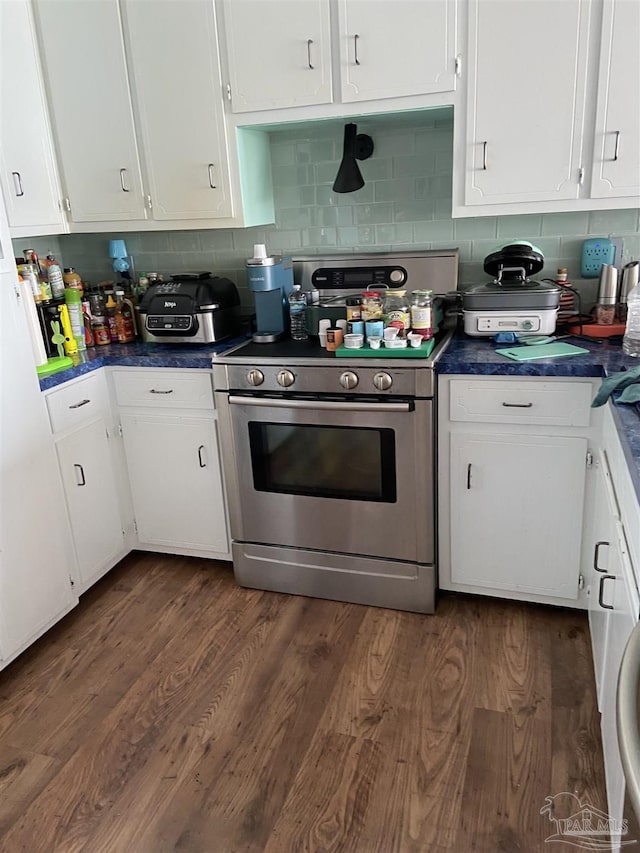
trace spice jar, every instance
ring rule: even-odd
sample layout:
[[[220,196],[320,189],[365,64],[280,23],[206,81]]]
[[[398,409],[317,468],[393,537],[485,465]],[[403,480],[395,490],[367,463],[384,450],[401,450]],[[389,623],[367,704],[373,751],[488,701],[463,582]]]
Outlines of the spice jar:
[[[383,313],[383,302],[380,292],[374,291],[366,291],[362,293],[361,306],[361,319],[365,322],[369,320],[378,320],[382,319]]]
[[[339,327],[331,327],[326,331],[327,339],[326,349],[329,351],[335,351],[343,342],[343,338],[344,334],[342,329]]]
[[[389,291],[385,297],[383,308],[385,326],[393,326],[399,328],[399,337],[405,337],[410,327],[410,307],[405,290],[399,290],[395,291]]]
[[[360,297],[350,297],[346,299],[346,318],[348,322],[357,322],[361,320],[361,316],[362,306]]]
[[[417,290],[412,293],[410,313],[411,313],[411,327],[415,333],[421,335],[423,340],[430,340],[433,336],[433,316],[432,291],[428,290]]]

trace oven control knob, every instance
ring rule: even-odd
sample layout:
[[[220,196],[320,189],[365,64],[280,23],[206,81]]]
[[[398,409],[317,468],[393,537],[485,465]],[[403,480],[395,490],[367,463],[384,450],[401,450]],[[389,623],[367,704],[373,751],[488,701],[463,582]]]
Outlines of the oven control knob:
[[[359,380],[358,375],[351,371],[347,371],[342,373],[339,380],[342,387],[347,390],[351,390],[355,388],[358,384]]]
[[[279,385],[283,387],[289,387],[293,384],[295,380],[295,375],[289,370],[286,369],[279,371],[276,378]]]
[[[399,269],[393,269],[390,273],[389,277],[391,282],[394,284],[400,284],[404,283],[405,279],[405,275],[403,270]]]
[[[257,386],[261,385],[264,381],[264,374],[258,369],[250,369],[247,375],[247,380],[249,384],[253,386]]]
[[[386,391],[390,389],[393,383],[391,375],[385,372],[379,372],[374,375],[373,379],[373,383],[377,390],[382,391]]]

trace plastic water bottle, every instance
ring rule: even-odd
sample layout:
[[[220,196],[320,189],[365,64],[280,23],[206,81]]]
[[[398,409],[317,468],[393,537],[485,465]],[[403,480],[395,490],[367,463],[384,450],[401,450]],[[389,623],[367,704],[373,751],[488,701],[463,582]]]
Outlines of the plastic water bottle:
[[[301,291],[301,286],[298,284],[294,284],[293,289],[288,298],[289,303],[290,329],[292,339],[297,341],[308,340],[308,335],[305,329],[306,303],[305,295]]]
[[[627,296],[627,315],[625,332],[623,340],[623,350],[626,354],[640,358],[640,285],[636,285]]]

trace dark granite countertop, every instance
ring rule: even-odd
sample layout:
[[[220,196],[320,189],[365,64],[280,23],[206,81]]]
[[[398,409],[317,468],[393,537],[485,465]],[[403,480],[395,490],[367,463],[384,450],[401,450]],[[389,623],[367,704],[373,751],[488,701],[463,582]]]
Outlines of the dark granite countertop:
[[[471,338],[458,331],[436,364],[437,374],[452,374],[496,376],[595,378],[604,377],[625,370],[640,367],[640,359],[626,355],[622,350],[620,340],[599,342],[595,340],[575,337],[567,338],[563,341],[588,349],[588,353],[564,357],[539,359],[523,363],[512,360],[496,352],[497,348],[503,347],[486,338]],[[614,416],[637,496],[640,503],[640,412],[637,406],[617,403],[614,396]]]

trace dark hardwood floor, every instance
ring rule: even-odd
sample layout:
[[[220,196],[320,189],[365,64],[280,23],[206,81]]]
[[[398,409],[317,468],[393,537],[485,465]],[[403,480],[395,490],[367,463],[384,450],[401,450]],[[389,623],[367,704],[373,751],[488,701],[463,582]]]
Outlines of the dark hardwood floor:
[[[352,851],[356,853],[540,853],[576,848],[543,841],[555,828],[541,811],[547,797],[567,790],[606,812],[599,729],[587,621],[583,613],[464,596],[442,595],[434,617],[243,589],[234,584],[229,565],[193,559],[134,553],[83,597],[80,606],[0,675],[0,849],[5,853],[162,853],[169,850],[196,853]]]

